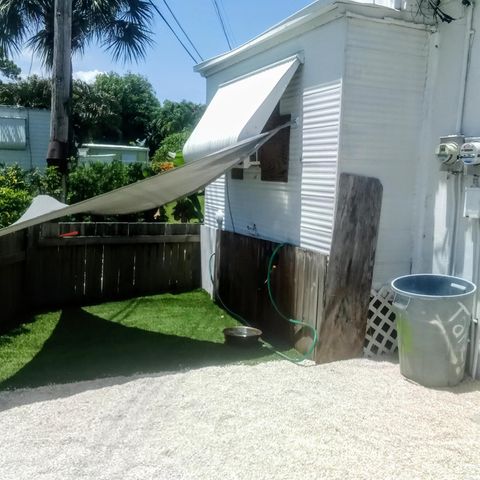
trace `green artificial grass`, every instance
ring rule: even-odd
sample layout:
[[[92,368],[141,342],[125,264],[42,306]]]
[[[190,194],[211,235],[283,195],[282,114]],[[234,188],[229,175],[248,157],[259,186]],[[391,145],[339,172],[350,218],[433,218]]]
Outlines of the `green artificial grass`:
[[[235,320],[213,303],[206,292],[199,290],[187,293],[149,296],[85,307],[70,308],[34,316],[31,321],[0,337],[0,389],[40,386],[55,383],[62,383],[138,373],[148,373],[195,368],[208,365],[219,365],[240,361],[254,362],[277,357],[270,350],[260,346],[252,349],[236,348],[223,344],[223,328],[238,324]]]

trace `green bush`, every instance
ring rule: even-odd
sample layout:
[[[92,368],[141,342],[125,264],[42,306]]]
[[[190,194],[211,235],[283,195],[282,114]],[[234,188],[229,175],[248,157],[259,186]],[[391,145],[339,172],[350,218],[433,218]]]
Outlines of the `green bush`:
[[[27,208],[31,201],[32,197],[28,191],[22,189],[16,190],[9,187],[0,187],[0,227],[2,228],[11,224],[17,220]]]
[[[44,170],[24,170],[17,165],[5,166],[0,166],[0,227],[8,226],[19,218],[27,208],[34,196],[41,194],[49,195],[61,200],[61,177],[55,167],[50,167]],[[110,191],[135,182],[155,174],[152,166],[139,163],[125,164],[119,161],[114,161],[110,163],[96,162],[73,164],[72,168],[68,177],[67,191],[67,203],[72,204]],[[121,216],[94,216],[79,214],[70,218],[74,221],[87,221],[91,220],[100,221],[155,221],[166,222],[175,220],[183,222],[196,221],[203,221],[202,206],[197,193],[178,201],[168,208],[162,207],[150,211]]]
[[[173,162],[176,167],[183,165],[184,161],[182,151],[183,147],[189,136],[189,131],[182,131],[184,132],[175,133],[168,136],[162,141],[159,148],[155,152],[152,158],[152,164],[154,165],[165,162]],[[171,153],[175,154],[174,158],[171,157]]]
[[[9,225],[15,221],[21,216],[28,206],[33,196],[29,184],[27,172],[17,165],[7,166],[0,166],[0,227],[4,227]]]

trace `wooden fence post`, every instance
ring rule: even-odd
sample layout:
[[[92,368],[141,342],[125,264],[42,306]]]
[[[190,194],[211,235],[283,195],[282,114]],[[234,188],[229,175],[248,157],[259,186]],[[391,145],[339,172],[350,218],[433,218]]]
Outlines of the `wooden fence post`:
[[[23,296],[25,303],[25,307],[30,308],[35,303],[34,299],[35,291],[35,282],[38,277],[35,265],[35,256],[38,245],[41,228],[41,226],[33,226],[27,228],[25,231],[25,235],[26,239],[25,244],[24,280],[23,283]]]

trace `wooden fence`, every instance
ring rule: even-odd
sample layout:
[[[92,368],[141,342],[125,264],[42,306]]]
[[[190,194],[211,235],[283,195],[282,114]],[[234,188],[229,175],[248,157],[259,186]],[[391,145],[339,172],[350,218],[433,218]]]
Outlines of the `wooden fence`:
[[[294,327],[279,316],[269,300],[266,280],[269,260],[277,244],[264,240],[222,231],[217,240],[216,282],[220,298],[232,310],[263,330],[267,337],[283,340],[294,345],[300,351],[305,352],[311,346],[312,332],[307,328]],[[312,326],[319,331],[322,322],[324,285],[327,265],[327,257],[319,253],[292,246],[287,244],[279,252],[275,259],[271,282],[273,296],[281,311],[290,318],[300,320]]]
[[[31,310],[75,304],[84,304],[145,294],[185,291],[200,287],[200,252],[199,225],[192,224],[126,223],[61,223],[57,224],[46,224],[0,238],[0,297],[2,301],[2,314],[0,318],[0,331],[13,326],[21,314]],[[73,236],[61,236],[73,232],[79,232]]]

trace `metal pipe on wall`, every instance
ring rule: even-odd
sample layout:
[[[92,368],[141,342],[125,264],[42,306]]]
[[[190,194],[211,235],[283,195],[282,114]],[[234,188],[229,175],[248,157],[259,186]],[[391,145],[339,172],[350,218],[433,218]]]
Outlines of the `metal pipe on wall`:
[[[470,66],[472,43],[474,33],[473,24],[474,2],[468,8],[466,20],[464,45],[463,49],[462,68],[460,80],[460,89],[456,120],[456,133],[462,135],[466,92]]]

